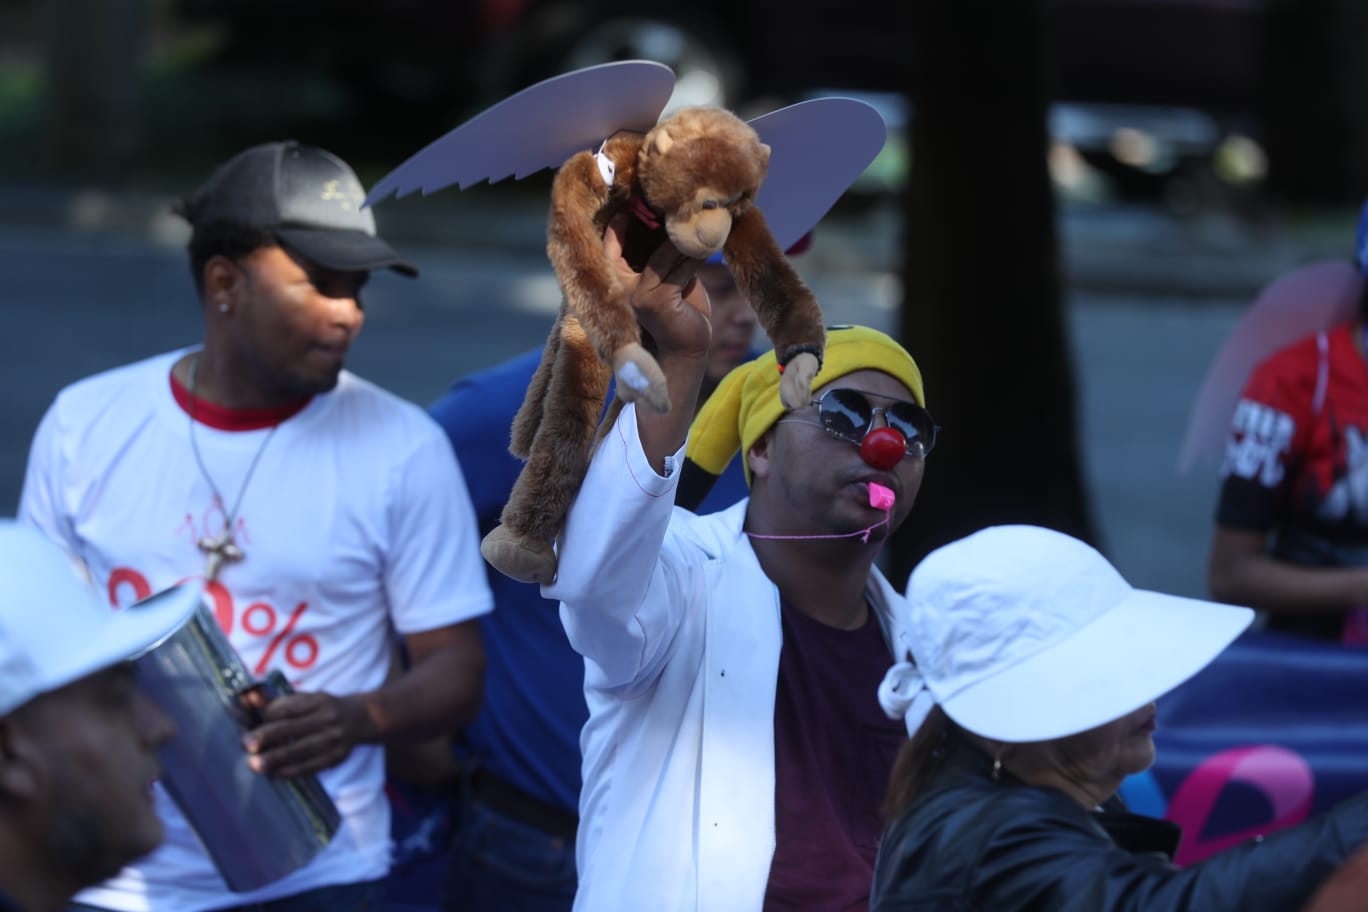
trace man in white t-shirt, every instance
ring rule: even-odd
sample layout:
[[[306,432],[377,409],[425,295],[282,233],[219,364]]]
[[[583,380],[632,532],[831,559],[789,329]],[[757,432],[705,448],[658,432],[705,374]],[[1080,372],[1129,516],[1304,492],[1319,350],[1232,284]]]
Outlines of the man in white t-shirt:
[[[266,776],[317,774],[344,818],[340,832],[311,863],[250,893],[231,893],[179,810],[159,788],[156,800],[168,836],[161,850],[77,899],[86,906],[109,910],[188,912],[246,906],[273,912],[372,908],[389,865],[389,808],[384,793],[383,744],[450,731],[471,721],[479,702],[484,660],[475,619],[492,608],[468,492],[442,430],[420,409],[343,370],[344,356],[362,326],[361,289],[372,269],[389,268],[412,275],[417,271],[378,236],[360,182],[344,162],[322,149],[286,142],[251,147],[222,165],[179,210],[195,229],[188,249],[205,321],[204,345],[161,355],[80,381],[60,392],[34,437],[19,513],[84,560],[114,607],[188,578],[203,577],[213,613],[247,666],[258,677],[278,668],[297,691],[267,705],[264,723],[243,738],[249,766]],[[407,670],[390,675],[396,633],[405,647]]]

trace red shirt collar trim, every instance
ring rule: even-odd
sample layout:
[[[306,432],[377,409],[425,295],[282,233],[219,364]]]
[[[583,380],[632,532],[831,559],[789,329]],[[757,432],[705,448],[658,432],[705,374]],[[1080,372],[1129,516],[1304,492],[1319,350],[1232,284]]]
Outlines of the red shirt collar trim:
[[[178,406],[195,420],[209,427],[226,431],[248,431],[266,429],[280,424],[302,411],[312,400],[312,395],[297,402],[278,407],[234,409],[218,405],[192,393],[172,372],[169,377],[172,394]]]

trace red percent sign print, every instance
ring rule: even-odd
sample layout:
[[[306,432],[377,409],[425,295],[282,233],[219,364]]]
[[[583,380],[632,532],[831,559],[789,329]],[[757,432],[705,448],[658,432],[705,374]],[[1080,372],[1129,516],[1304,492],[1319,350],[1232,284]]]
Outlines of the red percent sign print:
[[[274,607],[264,602],[257,602],[247,606],[239,619],[244,632],[256,636],[268,636],[274,634],[253,671],[258,676],[263,674],[276,650],[284,643],[284,656],[286,664],[296,669],[303,670],[311,667],[317,660],[319,648],[316,638],[311,634],[300,634],[292,636],[300,618],[307,609],[307,602],[300,602],[287,621],[283,629],[276,633],[278,616]],[[258,615],[262,620],[253,621]]]

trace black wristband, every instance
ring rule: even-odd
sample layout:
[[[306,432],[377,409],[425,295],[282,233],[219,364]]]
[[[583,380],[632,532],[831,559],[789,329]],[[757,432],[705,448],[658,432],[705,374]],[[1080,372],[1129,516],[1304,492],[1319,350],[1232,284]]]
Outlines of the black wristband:
[[[777,361],[781,372],[794,358],[803,353],[808,353],[814,355],[818,362],[818,371],[820,372],[823,360],[823,346],[804,344],[790,347]]]

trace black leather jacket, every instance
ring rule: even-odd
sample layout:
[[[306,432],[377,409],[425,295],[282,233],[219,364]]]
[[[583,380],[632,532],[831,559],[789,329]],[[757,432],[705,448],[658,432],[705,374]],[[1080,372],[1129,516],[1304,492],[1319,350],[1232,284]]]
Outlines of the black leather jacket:
[[[1009,912],[1035,910],[1054,912],[1169,912],[1176,909],[1197,912],[1296,912],[1337,865],[1368,839],[1368,792],[1344,803],[1314,820],[1239,846],[1182,870],[1170,863],[1179,828],[1168,822],[1122,812],[1087,811],[1061,791],[1025,785],[1004,773],[1000,782],[991,779],[991,759],[965,741],[959,741],[919,798],[885,833],[876,867],[870,912]]]

